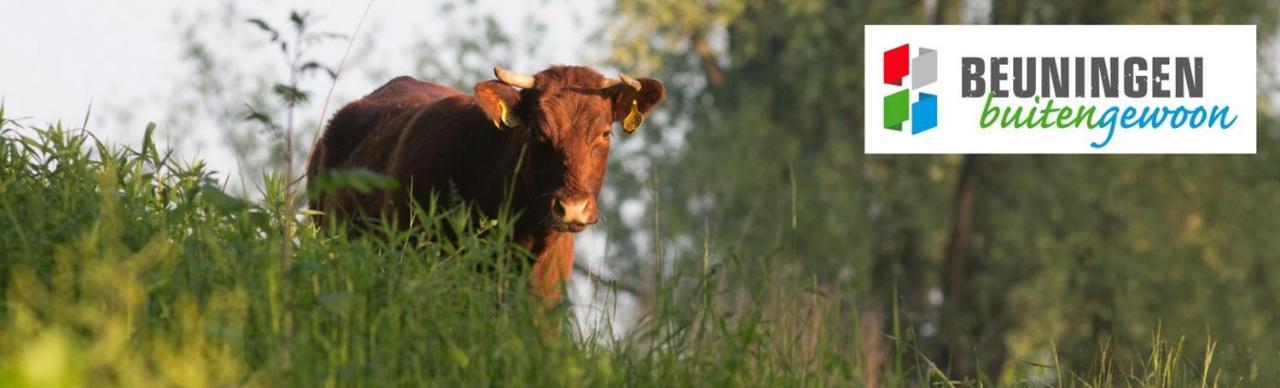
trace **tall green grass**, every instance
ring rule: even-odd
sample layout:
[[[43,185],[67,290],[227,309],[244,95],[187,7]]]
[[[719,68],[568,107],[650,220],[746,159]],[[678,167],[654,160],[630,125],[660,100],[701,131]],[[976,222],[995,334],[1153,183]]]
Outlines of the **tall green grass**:
[[[1066,372],[1052,362],[1037,366],[1034,373],[957,383],[919,354],[896,325],[868,334],[859,329],[858,306],[839,290],[822,288],[784,261],[758,254],[712,264],[703,258],[688,258],[702,267],[652,276],[642,321],[621,340],[599,335],[576,339],[565,306],[545,311],[524,282],[530,255],[509,242],[510,218],[473,228],[466,211],[425,204],[412,231],[383,230],[384,238],[332,236],[305,222],[298,224],[291,267],[282,269],[283,178],[263,177],[263,201],[249,201],[226,194],[208,166],[157,149],[149,130],[138,148],[109,147],[82,131],[24,128],[5,121],[0,109],[0,303],[0,387],[134,386],[863,386],[868,379],[868,339],[888,341],[898,362],[886,362],[879,382],[884,386],[1018,385],[1039,386],[1207,386],[1241,381],[1218,375],[1211,343],[1203,359],[1185,357],[1183,344],[1156,333],[1147,359],[1116,359],[1103,347],[1096,369]],[[729,287],[726,276],[753,279],[749,288]]]

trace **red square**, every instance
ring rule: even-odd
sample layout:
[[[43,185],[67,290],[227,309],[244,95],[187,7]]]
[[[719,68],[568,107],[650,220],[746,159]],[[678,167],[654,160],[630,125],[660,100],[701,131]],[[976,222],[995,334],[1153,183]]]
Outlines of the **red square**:
[[[909,44],[905,44],[896,48],[884,52],[883,57],[884,63],[883,67],[884,83],[901,86],[903,78],[909,74],[909,67],[910,53]]]

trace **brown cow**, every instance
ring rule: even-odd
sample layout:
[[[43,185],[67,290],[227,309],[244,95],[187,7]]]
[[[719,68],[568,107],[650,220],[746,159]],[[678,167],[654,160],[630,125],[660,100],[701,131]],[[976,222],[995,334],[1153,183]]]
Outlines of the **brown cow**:
[[[364,215],[381,216],[404,228],[409,222],[409,200],[425,205],[434,195],[445,203],[460,201],[472,204],[486,216],[496,217],[511,187],[511,209],[522,213],[516,223],[515,240],[536,255],[531,282],[536,292],[549,302],[559,300],[563,281],[571,274],[574,250],[574,234],[597,222],[597,197],[606,169],[613,122],[621,121],[625,133],[632,133],[665,96],[664,85],[655,79],[607,78],[587,67],[555,66],[531,76],[494,68],[498,79],[480,82],[474,86],[474,95],[466,95],[454,89],[404,76],[395,78],[362,99],[352,102],[337,112],[311,155],[307,176],[316,177],[328,170],[365,168],[388,175],[400,182],[400,189],[365,196],[348,193],[322,194],[311,200],[310,208],[324,212],[318,222],[342,221],[360,226]]]

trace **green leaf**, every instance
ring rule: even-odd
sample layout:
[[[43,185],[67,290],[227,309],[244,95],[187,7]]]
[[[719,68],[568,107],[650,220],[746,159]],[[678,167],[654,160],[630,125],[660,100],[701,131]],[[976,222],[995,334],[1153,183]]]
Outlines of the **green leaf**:
[[[260,123],[269,128],[274,129],[279,127],[269,115],[254,108],[246,104],[246,108],[250,111],[249,112],[244,119],[247,121],[251,121]]]
[[[158,159],[158,152],[153,140],[156,127],[155,122],[149,122],[145,130],[141,152],[145,155],[149,155],[154,159]]]
[[[272,42],[278,41],[280,34],[274,29],[266,22],[259,18],[253,18],[245,20],[252,24],[256,26],[263,31],[268,33]]]
[[[398,188],[399,184],[395,179],[371,170],[361,168],[359,169],[350,169],[332,170],[320,175],[310,178],[310,183],[308,189],[308,195],[314,197],[321,193],[333,192],[346,187],[362,194],[367,194],[379,189],[388,190]]]
[[[315,61],[311,61],[301,66],[298,70],[300,74],[307,74],[313,71],[319,70],[323,70],[328,74],[331,79],[336,79],[337,75],[335,71],[326,66]]]
[[[200,191],[205,199],[215,208],[226,213],[234,213],[248,208],[250,205],[240,198],[228,194],[218,187],[210,184],[205,184],[200,187]]]
[[[273,93],[288,105],[296,105],[300,103],[306,103],[309,99],[309,94],[292,86],[281,84],[275,84],[272,89]]]
[[[296,31],[301,32],[305,30],[307,23],[307,19],[309,18],[310,14],[306,12],[299,13],[299,12],[295,10],[290,13],[290,20],[293,24]]]

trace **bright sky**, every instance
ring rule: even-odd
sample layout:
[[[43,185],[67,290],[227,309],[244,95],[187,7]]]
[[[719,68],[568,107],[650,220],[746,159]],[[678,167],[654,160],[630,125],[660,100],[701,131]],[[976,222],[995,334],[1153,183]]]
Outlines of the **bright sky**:
[[[188,76],[192,68],[183,62],[179,20],[189,20],[200,11],[216,9],[222,2],[177,2],[165,0],[98,1],[90,0],[60,0],[0,1],[0,15],[4,15],[4,33],[0,34],[0,94],[10,115],[33,118],[31,125],[59,121],[81,123],[91,99],[98,113],[115,108],[127,108],[137,128],[149,121],[162,119],[165,99],[174,92],[173,85]],[[446,1],[383,0],[375,2],[361,34],[377,34],[374,54],[381,62],[351,61],[336,97],[355,98],[377,87],[375,81],[352,75],[368,70],[359,68],[362,63],[402,75],[412,72],[412,45],[424,36],[441,36],[446,25],[431,18]],[[549,23],[545,50],[540,50],[539,58],[553,63],[582,63],[584,59],[580,52],[600,26],[580,23],[594,18],[573,19],[565,15],[599,13],[602,6],[599,1],[519,2],[489,0],[480,2],[480,8],[502,13],[500,21],[516,26],[524,14],[542,14],[561,19]],[[362,1],[326,0],[280,0],[272,1],[234,2],[246,17],[260,17],[281,24],[289,11],[301,6],[321,16],[320,29],[350,34],[355,28],[367,3]],[[345,41],[319,49],[314,56],[334,66],[340,60]],[[96,129],[111,139],[123,129],[114,125]],[[546,64],[529,63],[527,58],[513,58],[509,67],[520,64],[534,67]],[[235,53],[239,42],[228,36],[226,52]],[[116,124],[96,112],[91,123]],[[263,58],[248,58],[245,63],[256,63]],[[217,150],[200,149],[208,154],[218,154]],[[245,31],[253,31],[246,22]]]
[[[5,15],[5,33],[0,34],[0,47],[5,59],[0,61],[0,93],[10,114],[37,118],[41,122],[64,120],[78,122],[83,118],[90,99],[105,100],[138,96],[149,91],[156,91],[170,78],[178,76],[176,43],[164,38],[170,29],[170,11],[163,1],[108,2],[51,0],[47,1],[0,1],[0,15]]]

